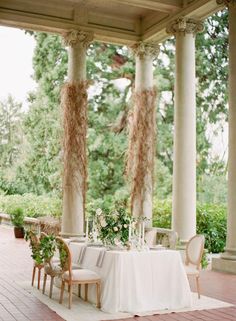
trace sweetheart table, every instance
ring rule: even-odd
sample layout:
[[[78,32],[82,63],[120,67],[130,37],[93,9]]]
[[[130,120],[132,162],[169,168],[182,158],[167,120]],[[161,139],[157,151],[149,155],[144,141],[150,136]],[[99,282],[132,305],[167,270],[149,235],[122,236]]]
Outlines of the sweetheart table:
[[[101,307],[103,311],[112,313],[119,312],[125,312],[136,313],[167,309],[179,309],[191,306],[191,293],[188,280],[185,272],[179,252],[171,250],[147,251],[106,251],[105,253],[103,248],[87,247],[82,260],[80,262],[80,266],[91,270],[100,275],[102,281],[101,290]],[[72,261],[77,264],[80,259],[80,253],[83,248],[83,244],[70,242],[69,246],[72,254]],[[92,284],[89,288],[88,299],[92,302],[96,302],[96,291]],[[102,261],[98,264],[99,253],[101,257],[101,250],[104,254]]]

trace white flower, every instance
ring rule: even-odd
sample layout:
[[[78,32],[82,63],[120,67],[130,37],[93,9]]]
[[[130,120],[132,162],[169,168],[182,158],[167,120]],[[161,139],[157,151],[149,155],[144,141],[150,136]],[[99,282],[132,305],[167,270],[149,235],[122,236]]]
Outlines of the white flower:
[[[103,218],[100,223],[101,223],[102,228],[103,227],[106,227],[107,225],[107,223],[105,219]]]
[[[99,207],[96,211],[96,213],[99,217],[102,213],[102,211]]]
[[[114,241],[115,245],[118,245],[116,246],[120,245],[120,240],[117,238],[115,238]]]
[[[136,227],[136,222],[133,222],[132,224],[132,228],[135,229]]]
[[[112,214],[113,218],[118,218],[116,217],[120,214],[116,211],[115,210]]]
[[[127,224],[124,224],[123,227],[126,228],[128,227]]]
[[[113,229],[116,233],[118,231],[118,227],[114,227]]]

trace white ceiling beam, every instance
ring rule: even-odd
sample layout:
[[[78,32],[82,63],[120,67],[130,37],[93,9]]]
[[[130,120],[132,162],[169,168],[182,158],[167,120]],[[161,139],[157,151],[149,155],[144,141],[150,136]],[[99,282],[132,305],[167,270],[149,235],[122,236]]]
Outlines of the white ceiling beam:
[[[182,0],[109,0],[111,1],[126,5],[133,6],[156,11],[164,12],[168,13],[182,8]]]

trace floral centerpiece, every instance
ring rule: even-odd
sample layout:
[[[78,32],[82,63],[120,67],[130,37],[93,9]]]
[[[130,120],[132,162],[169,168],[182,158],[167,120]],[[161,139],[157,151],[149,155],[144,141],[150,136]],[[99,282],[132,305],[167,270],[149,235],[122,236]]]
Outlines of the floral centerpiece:
[[[124,207],[119,207],[111,211],[105,211],[99,208],[96,211],[94,218],[94,229],[98,234],[99,239],[101,240],[104,245],[124,246],[128,244],[129,237],[131,232],[131,225],[133,220]]]

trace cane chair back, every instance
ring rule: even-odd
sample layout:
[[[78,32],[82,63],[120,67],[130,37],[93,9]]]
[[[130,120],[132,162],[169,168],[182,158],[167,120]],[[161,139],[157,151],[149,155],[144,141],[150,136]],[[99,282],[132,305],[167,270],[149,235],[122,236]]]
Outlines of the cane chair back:
[[[201,262],[204,250],[204,243],[205,239],[203,235],[195,235],[195,236],[191,238],[187,244],[186,249],[186,256],[185,269],[188,276],[192,276],[196,278],[196,283],[198,295],[199,300],[200,298],[200,287],[199,280],[200,276]]]
[[[195,235],[195,236],[191,238],[187,244],[186,249],[186,265],[191,264],[196,266],[198,270],[201,266],[201,261],[204,249],[204,236],[202,235]]]

